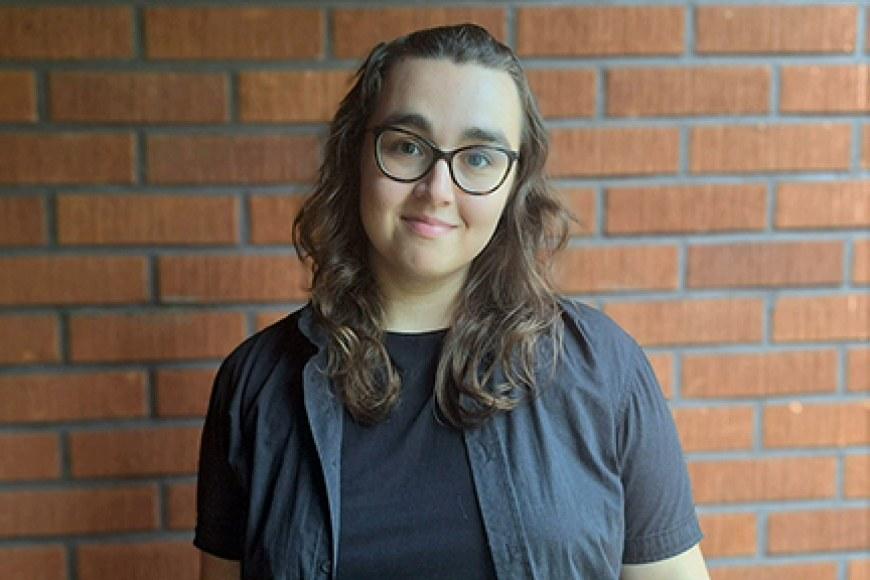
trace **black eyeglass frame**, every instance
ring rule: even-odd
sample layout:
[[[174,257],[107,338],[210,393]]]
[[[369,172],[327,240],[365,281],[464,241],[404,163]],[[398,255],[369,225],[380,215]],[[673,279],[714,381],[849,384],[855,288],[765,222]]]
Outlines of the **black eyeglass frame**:
[[[470,145],[446,151],[441,149],[424,137],[407,129],[390,125],[379,125],[371,129],[374,139],[374,155],[378,166],[382,173],[389,178],[402,183],[409,183],[417,181],[429,173],[437,162],[442,159],[446,161],[453,183],[468,195],[486,195],[495,191],[505,182],[514,164],[520,157],[518,152],[501,147],[490,145]],[[399,178],[391,174],[386,170],[380,157],[378,143],[382,134],[388,130],[403,133],[421,141],[432,150],[432,160],[423,172],[415,178]],[[461,152],[480,148],[485,148],[500,151],[508,156],[508,164],[503,175],[496,185],[487,191],[470,191],[459,183],[454,173],[452,162],[455,155]]]

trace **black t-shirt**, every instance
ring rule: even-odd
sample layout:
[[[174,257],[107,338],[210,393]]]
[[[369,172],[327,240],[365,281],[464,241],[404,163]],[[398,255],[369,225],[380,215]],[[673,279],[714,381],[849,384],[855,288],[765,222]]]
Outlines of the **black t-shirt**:
[[[359,425],[345,410],[341,457],[341,519],[337,576],[338,580],[377,579],[444,579],[489,580],[495,577],[461,432],[437,417],[433,389],[438,359],[445,330],[415,334],[387,333],[385,344],[402,378],[402,390],[399,402],[387,420],[372,426]]]

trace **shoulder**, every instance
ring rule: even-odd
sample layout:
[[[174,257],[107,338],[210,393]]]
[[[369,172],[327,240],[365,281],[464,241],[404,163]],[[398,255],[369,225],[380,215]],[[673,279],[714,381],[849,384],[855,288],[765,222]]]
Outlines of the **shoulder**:
[[[299,328],[299,319],[307,307],[303,307],[285,316],[252,334],[232,349],[222,361],[218,370],[219,382],[236,387],[242,385],[262,383],[272,372],[275,367],[285,361],[294,361],[305,362],[314,348]]]
[[[602,311],[586,304],[576,299],[560,297],[559,302],[565,315],[569,317],[584,330],[592,332],[591,338],[606,341],[615,341],[634,340],[613,319]]]
[[[620,365],[635,359],[642,351],[636,340],[613,319],[602,311],[574,299],[559,298],[563,311],[563,321],[565,325],[565,343],[580,349],[585,356],[595,359],[597,363]]]
[[[303,346],[309,343],[299,328],[299,318],[308,306],[298,309],[286,315],[249,336],[231,350],[224,360],[238,362],[252,358],[267,358],[280,349],[286,349],[289,340],[291,345]]]
[[[649,363],[643,350],[639,344],[632,336],[607,314],[575,299],[559,298],[563,311],[564,333],[562,355],[569,365],[591,371],[608,386],[608,392],[617,402],[623,400],[639,372],[646,373],[649,368]]]

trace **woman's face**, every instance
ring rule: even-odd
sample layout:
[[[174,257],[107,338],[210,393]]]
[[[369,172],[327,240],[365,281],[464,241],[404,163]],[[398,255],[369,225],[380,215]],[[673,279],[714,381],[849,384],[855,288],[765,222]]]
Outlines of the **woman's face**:
[[[414,286],[445,283],[456,288],[460,286],[473,259],[480,254],[491,238],[514,185],[517,163],[512,165],[508,176],[496,190],[486,195],[469,195],[453,182],[446,160],[438,160],[430,171],[414,182],[399,182],[384,174],[376,162],[374,136],[370,130],[365,136],[361,160],[360,218],[368,239],[370,264],[380,285]],[[457,64],[445,59],[410,58],[396,63],[387,75],[378,106],[369,123],[369,129],[387,125],[417,134],[444,151],[472,145],[496,146],[515,151],[519,151],[522,127],[522,109],[516,85],[508,73],[474,64]],[[411,142],[399,141],[390,146],[400,155],[415,155],[420,152]],[[482,158],[473,156],[465,161],[475,165],[483,163]]]

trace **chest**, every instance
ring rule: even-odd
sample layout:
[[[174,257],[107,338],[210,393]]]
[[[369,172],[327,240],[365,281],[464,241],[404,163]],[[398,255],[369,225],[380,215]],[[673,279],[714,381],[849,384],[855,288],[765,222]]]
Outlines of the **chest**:
[[[593,399],[570,403],[557,399],[540,399],[533,405],[519,408],[510,414],[496,419],[487,429],[468,438],[470,454],[474,456],[475,480],[482,511],[489,514],[489,526],[508,547],[505,559],[525,568],[522,578],[618,578],[624,539],[624,496],[616,460],[613,420],[609,407],[601,401]],[[583,412],[577,410],[576,403],[585,408]]]
[[[463,438],[491,555],[499,578],[618,578],[624,533],[622,490],[615,460],[613,419],[606,402],[593,396],[565,401],[557,392],[495,419],[479,430],[467,431]],[[261,411],[258,427],[249,440],[250,502],[245,541],[249,571],[245,578],[332,578],[340,527],[341,501],[340,448],[343,417],[339,411],[323,426],[324,414],[314,402],[296,406],[295,421],[278,421],[271,415],[292,402],[277,400]]]

